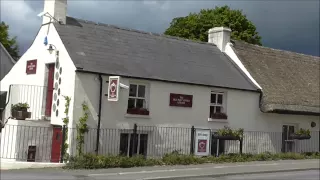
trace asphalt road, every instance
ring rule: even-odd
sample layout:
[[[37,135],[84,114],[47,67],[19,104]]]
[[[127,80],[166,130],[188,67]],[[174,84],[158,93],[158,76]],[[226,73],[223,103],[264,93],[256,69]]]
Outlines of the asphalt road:
[[[318,180],[320,179],[320,175],[319,170],[312,170],[310,171],[303,171],[274,173],[255,174],[241,175],[234,176],[214,177],[202,177],[182,178],[170,179],[173,180]]]
[[[57,168],[55,169],[41,169],[7,170],[1,170],[0,180],[5,180],[84,180],[153,180],[166,178],[166,180],[252,180],[319,180],[319,160],[298,160],[294,161],[285,161],[263,162],[235,163],[194,165],[186,166],[175,166],[153,167],[142,167],[123,169],[119,168],[115,169],[87,170],[65,170]],[[232,173],[236,174],[247,173],[252,173],[252,175],[237,175],[231,176]],[[268,172],[283,171],[287,171],[289,170],[292,172],[270,173]],[[258,173],[263,171],[266,174],[258,174],[254,175],[253,173]],[[305,171],[298,172],[298,170],[302,169]],[[318,170],[309,170],[313,168]],[[198,176],[207,176],[202,178]],[[194,176],[191,178],[187,177]]]

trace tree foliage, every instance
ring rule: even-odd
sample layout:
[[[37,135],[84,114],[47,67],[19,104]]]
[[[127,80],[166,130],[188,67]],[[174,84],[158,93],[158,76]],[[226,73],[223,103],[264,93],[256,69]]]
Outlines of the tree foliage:
[[[9,26],[2,21],[0,24],[0,41],[12,57],[13,59],[17,60],[19,57],[18,52],[19,54],[17,42],[16,40],[16,37],[10,38],[9,33]]]
[[[203,9],[198,13],[191,13],[185,17],[179,17],[175,18],[171,21],[170,26],[165,32],[166,35],[175,36],[194,40],[198,40],[206,42],[208,41],[208,29],[215,27],[228,27],[232,30],[231,37],[232,39],[245,41],[249,43],[254,44],[261,45],[261,38],[256,30],[255,26],[252,22],[248,20],[245,14],[243,14],[241,10],[236,10],[230,9],[227,5],[222,7],[216,7],[213,9]]]

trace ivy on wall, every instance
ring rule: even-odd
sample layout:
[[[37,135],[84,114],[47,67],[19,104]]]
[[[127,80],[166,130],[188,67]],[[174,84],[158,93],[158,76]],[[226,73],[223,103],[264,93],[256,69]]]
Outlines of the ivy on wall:
[[[64,142],[63,141],[64,145],[63,147],[62,145],[63,161],[68,160],[69,156],[68,152],[67,154],[68,146],[69,146],[67,142],[68,140],[68,132],[69,116],[68,116],[70,104],[71,98],[68,96],[63,96],[65,100],[65,108],[64,115],[65,113],[65,118],[63,118],[63,121],[65,128],[66,126],[65,131],[64,137],[65,135]]]
[[[88,119],[88,107],[86,102],[84,102],[82,103],[82,107],[83,115],[79,118],[79,122],[76,126],[77,132],[77,152],[79,156],[83,154],[83,149],[85,133],[89,132],[88,131],[87,121]]]

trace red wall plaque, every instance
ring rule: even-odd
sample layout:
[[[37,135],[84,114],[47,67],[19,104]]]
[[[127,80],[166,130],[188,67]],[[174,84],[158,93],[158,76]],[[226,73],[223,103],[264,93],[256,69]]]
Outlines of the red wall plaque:
[[[178,94],[170,93],[170,106],[187,107],[192,107],[192,104],[193,96],[191,95]]]
[[[36,74],[37,66],[37,60],[29,60],[28,62],[27,60],[26,67],[26,74]]]

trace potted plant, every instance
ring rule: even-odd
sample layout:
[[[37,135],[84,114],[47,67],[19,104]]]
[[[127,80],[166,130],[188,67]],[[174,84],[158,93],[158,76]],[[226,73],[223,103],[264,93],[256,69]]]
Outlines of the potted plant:
[[[12,105],[11,109],[11,113],[12,117],[18,120],[25,120],[26,118],[30,118],[31,116],[31,112],[28,112],[29,105],[26,103],[18,103],[14,105]]]
[[[145,108],[128,108],[127,111],[128,114],[143,115],[149,115],[149,110],[148,110]]]
[[[213,133],[213,137],[214,139],[227,140],[241,140],[243,137],[243,132],[244,132],[242,128],[235,130],[233,130],[229,127],[225,126],[224,128],[220,129],[214,134]]]
[[[310,139],[311,138],[310,131],[309,129],[304,129],[300,128],[297,132],[291,134],[290,137],[293,139],[302,140],[306,139]]]

